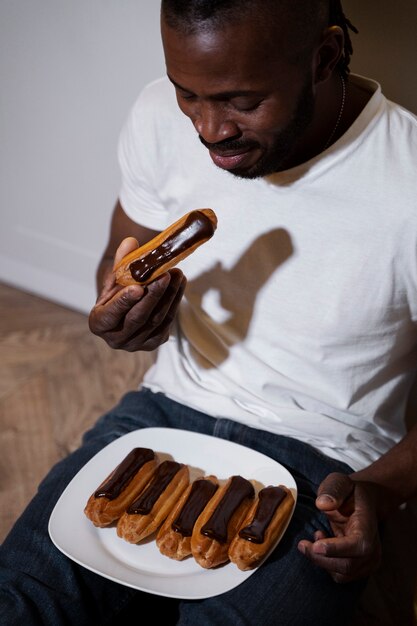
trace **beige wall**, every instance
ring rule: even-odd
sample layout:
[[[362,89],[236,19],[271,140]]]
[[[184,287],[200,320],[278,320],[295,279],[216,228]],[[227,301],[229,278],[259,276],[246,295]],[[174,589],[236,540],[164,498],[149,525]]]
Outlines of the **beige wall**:
[[[0,280],[87,312],[95,301],[94,273],[107,238],[110,215],[119,190],[119,172],[116,155],[118,134],[129,108],[145,83],[163,73],[164,65],[159,33],[159,0],[0,0]]]
[[[358,35],[352,34],[352,41],[354,48],[351,65],[352,71],[374,78],[381,83],[386,96],[396,101],[417,114],[417,0],[344,0],[343,4],[346,15],[359,31]]]

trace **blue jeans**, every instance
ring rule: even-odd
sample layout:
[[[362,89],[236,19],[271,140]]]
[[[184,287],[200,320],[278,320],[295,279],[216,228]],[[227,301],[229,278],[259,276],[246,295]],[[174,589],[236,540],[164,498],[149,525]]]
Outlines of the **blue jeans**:
[[[312,565],[296,548],[300,538],[311,538],[316,530],[321,529],[330,532],[326,518],[317,511],[314,504],[316,489],[327,474],[333,471],[351,472],[350,467],[329,458],[307,445],[291,439],[248,427],[226,419],[215,419],[171,401],[164,396],[144,390],[128,393],[114,409],[102,417],[92,429],[86,433],[79,449],[55,465],[40,485],[38,492],[16,523],[0,549],[0,621],[6,626],[114,625],[128,622],[143,623],[143,615],[151,615],[152,623],[160,618],[163,623],[196,626],[217,625],[274,626],[319,626],[348,624],[364,587],[364,581],[343,585],[335,583],[326,572]],[[85,463],[105,446],[117,438],[137,429],[154,426],[185,429],[212,435],[250,447],[275,459],[291,472],[297,482],[298,502],[292,521],[277,550],[257,571],[238,587],[224,594],[209,599],[186,601],[154,596],[110,581],[80,566],[62,554],[51,542],[47,530],[49,517],[56,502],[68,483]]]

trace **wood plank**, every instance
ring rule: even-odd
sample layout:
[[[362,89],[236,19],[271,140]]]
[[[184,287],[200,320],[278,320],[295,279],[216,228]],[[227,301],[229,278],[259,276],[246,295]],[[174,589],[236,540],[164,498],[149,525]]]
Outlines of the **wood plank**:
[[[33,377],[6,398],[0,404],[0,422],[1,426],[0,435],[0,526],[2,538],[35,492],[39,482],[56,458],[56,452],[51,435],[53,428],[53,423],[47,400],[47,380],[45,375],[41,373]]]

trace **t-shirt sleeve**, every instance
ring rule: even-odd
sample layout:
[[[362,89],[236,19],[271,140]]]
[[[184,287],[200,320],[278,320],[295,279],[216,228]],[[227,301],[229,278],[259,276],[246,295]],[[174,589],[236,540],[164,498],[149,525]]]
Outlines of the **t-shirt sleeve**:
[[[118,145],[118,158],[121,175],[121,185],[119,195],[120,202],[127,215],[134,221],[146,227],[158,230],[165,228],[167,223],[167,211],[158,196],[157,189],[158,163],[158,145],[154,111],[149,90],[145,89],[138,98],[131,110],[120,134]]]

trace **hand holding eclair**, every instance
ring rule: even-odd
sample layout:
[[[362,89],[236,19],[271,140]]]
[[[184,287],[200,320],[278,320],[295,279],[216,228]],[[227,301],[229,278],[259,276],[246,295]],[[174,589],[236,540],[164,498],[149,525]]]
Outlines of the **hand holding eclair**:
[[[181,270],[175,268],[165,273],[146,287],[136,284],[124,287],[116,284],[115,276],[112,271],[108,272],[104,280],[103,288],[89,316],[89,325],[91,332],[105,340],[110,347],[117,349],[123,349],[131,352],[140,350],[147,351],[153,350],[166,341],[169,335],[169,331],[185,289],[186,280]],[[130,236],[122,241],[116,253],[115,264],[127,254],[138,248],[138,242]]]
[[[108,268],[102,279],[102,291],[89,317],[89,326],[91,331],[105,340],[110,347],[130,351],[152,351],[168,340],[170,329],[185,289],[186,280],[182,272],[175,266],[212,237],[217,227],[217,216],[211,209],[197,209],[187,213],[178,220],[140,246],[134,237],[126,237],[117,249],[112,267],[108,266],[109,260],[105,255],[102,261],[102,268],[107,261]],[[122,224],[116,231],[124,232],[129,226],[126,216],[122,217],[123,212],[116,209],[115,216]],[[111,251],[111,241],[107,250]]]

